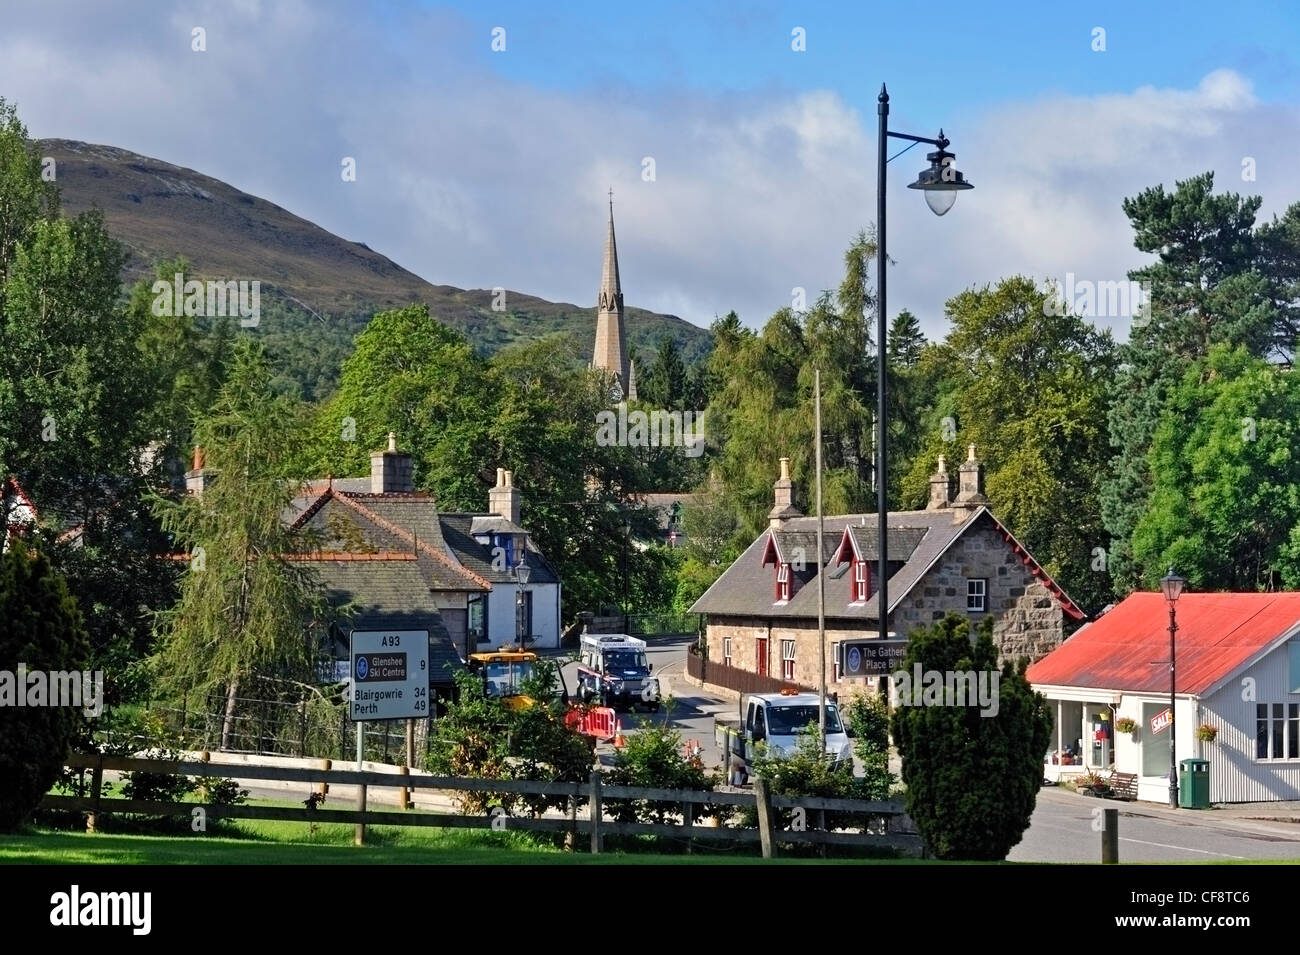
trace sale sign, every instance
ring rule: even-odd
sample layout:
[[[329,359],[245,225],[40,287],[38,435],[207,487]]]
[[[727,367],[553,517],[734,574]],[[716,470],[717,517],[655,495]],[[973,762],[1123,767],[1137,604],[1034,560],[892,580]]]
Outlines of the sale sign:
[[[1171,709],[1167,708],[1162,711],[1151,718],[1150,723],[1151,733],[1157,734],[1168,728],[1172,721],[1172,713]]]

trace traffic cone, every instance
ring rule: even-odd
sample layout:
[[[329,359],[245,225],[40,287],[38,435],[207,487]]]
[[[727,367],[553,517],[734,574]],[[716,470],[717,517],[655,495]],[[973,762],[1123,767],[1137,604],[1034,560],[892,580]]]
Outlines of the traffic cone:
[[[615,734],[613,745],[617,748],[625,747],[625,741],[621,729],[621,720],[616,719]]]

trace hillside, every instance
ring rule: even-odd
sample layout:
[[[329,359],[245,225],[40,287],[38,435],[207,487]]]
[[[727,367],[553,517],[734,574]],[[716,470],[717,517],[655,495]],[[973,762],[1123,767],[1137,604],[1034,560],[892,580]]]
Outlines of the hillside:
[[[528,340],[554,332],[569,332],[582,347],[581,360],[588,361],[595,327],[595,308],[555,302],[508,290],[509,312],[491,311],[492,291],[430,284],[362,243],[345,240],[276,205],[201,173],[114,147],[59,139],[36,141],[41,155],[54,157],[64,210],[71,215],[96,206],[103,212],[109,231],[130,250],[127,279],[153,277],[153,262],[183,255],[197,277],[261,279],[264,315],[269,306],[277,321],[264,323],[259,331],[307,398],[322,397],[337,381],[337,363],[350,352],[352,339],[375,311],[417,302],[427,304],[435,317],[464,334],[481,352],[489,353],[518,340]],[[648,358],[665,334],[676,339],[688,363],[707,351],[709,333],[679,318],[628,307],[628,334],[635,352]]]

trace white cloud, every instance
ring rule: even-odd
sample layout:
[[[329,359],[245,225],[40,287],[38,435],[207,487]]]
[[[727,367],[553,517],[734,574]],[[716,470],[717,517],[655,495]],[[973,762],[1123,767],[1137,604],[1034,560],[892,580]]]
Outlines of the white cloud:
[[[107,9],[97,0],[68,0],[53,20],[43,4],[10,5],[0,44],[0,94],[16,102],[32,133],[110,143],[214,175],[383,253],[435,283],[487,289],[497,285],[585,306],[594,303],[604,236],[605,190],[613,186],[624,289],[631,304],[675,313],[702,325],[733,307],[754,326],[788,302],[793,285],[815,291],[838,284],[846,243],[875,218],[874,112],[828,91],[706,93],[609,87],[575,92],[542,91],[503,77],[486,51],[487,40],[451,14],[396,7],[387,22],[364,19],[346,2],[209,2]],[[1220,188],[1266,196],[1266,210],[1279,211],[1293,193],[1289,164],[1298,139],[1295,111],[1259,103],[1246,76],[1218,69],[1191,89],[1146,88],[1088,97],[1058,95],[1009,104],[963,120],[956,162],[976,185],[940,220],[905,186],[925,163],[922,146],[890,165],[890,311],[911,307],[932,335],[943,333],[942,302],[963,288],[1013,274],[1118,278],[1141,262],[1119,203],[1146,186],[1216,169]],[[1258,160],[1259,182],[1240,182],[1242,156]],[[208,53],[190,51],[190,27],[207,29]],[[341,157],[357,157],[358,182],[340,181]],[[655,157],[657,181],[641,181],[641,160]]]

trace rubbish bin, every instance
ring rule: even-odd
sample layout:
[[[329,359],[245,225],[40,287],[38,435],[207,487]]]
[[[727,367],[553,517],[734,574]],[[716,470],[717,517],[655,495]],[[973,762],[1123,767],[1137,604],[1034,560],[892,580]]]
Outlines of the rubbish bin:
[[[1202,759],[1190,758],[1180,761],[1179,788],[1179,804],[1181,808],[1206,809],[1210,808],[1209,791],[1209,761]]]

